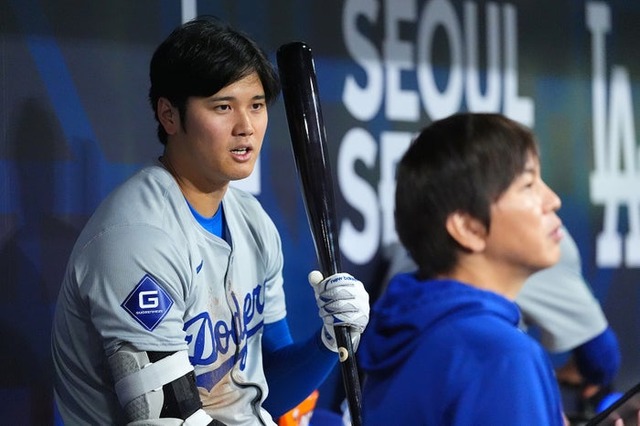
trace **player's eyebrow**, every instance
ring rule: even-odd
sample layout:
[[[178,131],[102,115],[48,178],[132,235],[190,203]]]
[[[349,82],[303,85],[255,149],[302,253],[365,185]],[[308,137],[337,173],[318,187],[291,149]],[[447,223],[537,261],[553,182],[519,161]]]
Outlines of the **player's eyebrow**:
[[[237,100],[237,97],[233,96],[216,96],[214,95],[208,99],[212,102],[227,101],[232,101]],[[258,100],[265,100],[266,98],[267,97],[263,94],[259,94],[261,95],[256,95],[251,98],[251,99],[255,101]]]

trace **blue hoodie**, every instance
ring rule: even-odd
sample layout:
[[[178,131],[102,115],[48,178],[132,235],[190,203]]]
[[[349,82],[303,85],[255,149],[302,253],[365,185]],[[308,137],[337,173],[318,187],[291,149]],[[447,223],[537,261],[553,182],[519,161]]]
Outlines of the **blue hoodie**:
[[[490,425],[522,425],[563,426],[560,392],[551,365],[546,354],[536,341],[518,329],[519,311],[515,303],[495,293],[478,289],[453,280],[418,281],[413,274],[400,274],[392,279],[385,293],[373,306],[370,323],[363,336],[358,353],[360,365],[365,374],[362,399],[364,425],[429,425],[433,426]]]

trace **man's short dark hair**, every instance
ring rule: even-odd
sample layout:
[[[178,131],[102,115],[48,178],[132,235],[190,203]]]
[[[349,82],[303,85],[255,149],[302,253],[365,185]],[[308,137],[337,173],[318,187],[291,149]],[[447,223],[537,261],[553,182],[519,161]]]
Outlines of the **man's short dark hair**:
[[[490,207],[523,171],[529,155],[538,156],[537,144],[531,130],[500,114],[478,113],[460,113],[437,121],[422,130],[402,158],[397,169],[397,183],[395,199],[395,223],[399,238],[417,264],[422,279],[432,278],[436,275],[450,272],[456,264],[460,250],[465,250],[448,234],[445,224],[448,216],[455,212],[463,212],[479,220],[490,231]]]
[[[166,97],[178,110],[182,124],[184,121],[187,99],[191,97],[209,97],[228,85],[256,72],[260,79],[265,92],[266,101],[269,105],[277,98],[280,88],[277,74],[273,65],[257,44],[245,34],[232,28],[227,24],[210,15],[194,19],[175,29],[157,48],[150,62],[150,82],[149,99],[157,120],[157,102],[160,97]],[[158,136],[162,144],[166,144],[167,134],[159,123]]]

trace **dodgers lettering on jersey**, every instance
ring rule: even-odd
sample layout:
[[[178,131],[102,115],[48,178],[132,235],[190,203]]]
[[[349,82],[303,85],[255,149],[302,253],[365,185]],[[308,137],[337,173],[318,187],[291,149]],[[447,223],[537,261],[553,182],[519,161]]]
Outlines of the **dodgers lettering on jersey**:
[[[220,357],[224,358],[228,353],[232,355],[213,370],[196,376],[197,385],[211,391],[214,385],[238,362],[240,370],[244,370],[246,366],[247,352],[246,341],[263,327],[264,323],[261,315],[265,309],[263,285],[259,284],[243,297],[243,305],[241,309],[237,295],[231,291],[231,307],[232,313],[230,322],[219,318],[214,325],[209,312],[203,312],[185,322],[186,339],[189,346],[189,359],[193,366],[208,366],[216,363]],[[260,321],[252,325],[253,318],[258,312]]]
[[[210,313],[205,311],[186,321],[184,329],[189,350],[189,358],[192,366],[209,366],[217,363],[219,358],[229,357],[213,370],[197,375],[196,380],[197,385],[211,391],[215,384],[237,364],[242,372],[246,367],[247,353],[246,341],[264,326],[262,319],[253,325],[252,321],[256,313],[263,314],[265,304],[262,284],[258,284],[242,298],[242,309],[236,293],[232,291],[230,295],[230,306],[231,314],[229,320],[218,319],[214,325]],[[149,331],[153,331],[166,315],[174,302],[151,275],[146,273],[120,306]]]

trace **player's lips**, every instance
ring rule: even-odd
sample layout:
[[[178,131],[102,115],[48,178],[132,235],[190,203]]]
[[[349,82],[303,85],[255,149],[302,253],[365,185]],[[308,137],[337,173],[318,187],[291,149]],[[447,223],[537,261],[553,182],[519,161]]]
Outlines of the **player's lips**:
[[[251,154],[253,150],[250,146],[242,146],[231,149],[230,151],[233,155],[236,158],[240,160],[248,160],[251,156]]]
[[[563,238],[564,234],[561,221],[559,221],[559,224],[553,228],[552,232],[550,234],[551,238],[555,241],[558,242]]]

